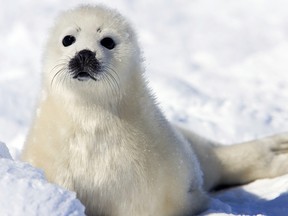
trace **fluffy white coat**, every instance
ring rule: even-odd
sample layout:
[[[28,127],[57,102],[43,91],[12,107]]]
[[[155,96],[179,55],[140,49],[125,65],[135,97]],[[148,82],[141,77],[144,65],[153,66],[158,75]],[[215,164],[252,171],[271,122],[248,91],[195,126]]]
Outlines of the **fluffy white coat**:
[[[223,184],[235,184],[248,182],[257,178],[274,176],[288,172],[288,160],[285,154],[287,149],[287,135],[228,147],[221,147],[196,135],[185,129],[180,128],[176,129],[169,124],[157,106],[153,97],[147,87],[143,74],[141,54],[135,33],[128,22],[117,12],[101,6],[82,6],[60,15],[51,33],[44,56],[43,73],[43,91],[35,119],[27,139],[22,158],[34,165],[43,169],[48,179],[66,188],[77,192],[78,197],[86,207],[86,214],[91,215],[128,216],[177,216],[192,215],[204,209],[208,200],[205,190]],[[88,49],[96,53],[96,57],[104,70],[97,81],[93,80],[80,81],[72,78],[67,64],[80,50]],[[110,50],[101,45],[101,40],[106,37],[112,38],[116,44],[115,48]],[[61,42],[66,35],[72,35],[77,39],[71,46],[65,47]]]

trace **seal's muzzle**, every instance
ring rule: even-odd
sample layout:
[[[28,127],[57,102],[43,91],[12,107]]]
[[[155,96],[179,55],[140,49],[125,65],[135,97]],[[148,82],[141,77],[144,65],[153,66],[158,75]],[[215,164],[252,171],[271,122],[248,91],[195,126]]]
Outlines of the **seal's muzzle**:
[[[97,75],[99,74],[100,70],[100,64],[98,60],[96,58],[96,53],[91,51],[92,50],[85,49],[76,53],[76,54],[69,62],[69,63],[68,67],[71,74],[74,79],[78,79],[80,81],[84,81],[90,79],[97,80]]]

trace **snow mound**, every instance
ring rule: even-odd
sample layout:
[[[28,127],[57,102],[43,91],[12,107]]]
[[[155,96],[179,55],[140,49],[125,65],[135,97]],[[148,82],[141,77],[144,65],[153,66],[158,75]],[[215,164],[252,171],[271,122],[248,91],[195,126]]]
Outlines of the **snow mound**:
[[[84,215],[84,207],[76,197],[76,193],[67,191],[56,185],[47,182],[42,171],[39,170],[26,163],[11,160],[11,159],[0,158],[0,215],[4,216],[15,215],[33,216],[39,215],[44,216],[48,215],[67,216],[65,215],[74,216],[79,216]],[[0,144],[0,156],[4,155],[8,156],[7,158],[11,157],[9,153],[3,144]]]

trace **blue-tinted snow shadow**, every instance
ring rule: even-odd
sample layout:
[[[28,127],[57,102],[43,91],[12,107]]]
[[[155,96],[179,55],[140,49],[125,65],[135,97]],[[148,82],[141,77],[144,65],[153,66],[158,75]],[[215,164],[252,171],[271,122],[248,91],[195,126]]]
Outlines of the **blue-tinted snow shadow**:
[[[272,200],[268,200],[261,198],[254,194],[248,192],[241,188],[234,188],[236,189],[231,189],[219,192],[212,194],[212,199],[208,210],[201,214],[201,216],[208,214],[215,213],[229,214],[238,215],[255,215],[278,216],[283,216],[288,215],[288,192],[282,194]]]

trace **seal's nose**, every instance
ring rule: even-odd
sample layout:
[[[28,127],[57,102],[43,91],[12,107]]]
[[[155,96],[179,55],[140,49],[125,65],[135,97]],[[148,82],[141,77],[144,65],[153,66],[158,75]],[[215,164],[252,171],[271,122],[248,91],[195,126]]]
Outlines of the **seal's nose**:
[[[82,49],[79,53],[78,51],[77,57],[81,60],[80,61],[83,63],[92,58],[95,58],[96,54],[97,53],[90,51],[92,50],[85,49],[83,51]]]
[[[89,79],[96,80],[97,80],[97,76],[100,72],[100,63],[96,58],[96,52],[93,52],[87,48],[76,53],[76,55],[70,60],[68,65],[69,71],[74,79],[79,79],[77,80],[84,81]]]

